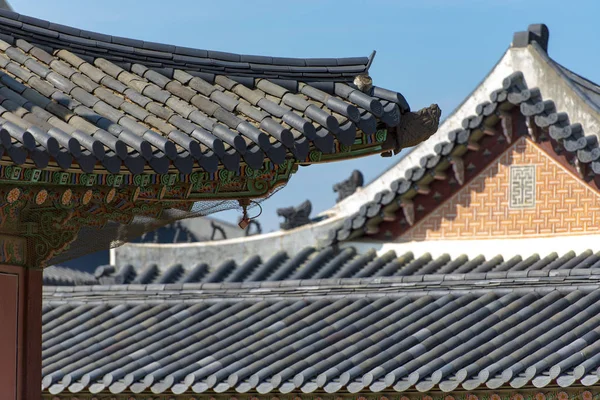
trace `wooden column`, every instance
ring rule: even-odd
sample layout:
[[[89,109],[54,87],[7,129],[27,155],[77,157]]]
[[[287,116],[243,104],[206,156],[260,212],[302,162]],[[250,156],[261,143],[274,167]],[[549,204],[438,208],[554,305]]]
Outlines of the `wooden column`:
[[[42,314],[42,270],[18,266],[0,265],[0,400],[41,400],[41,356],[42,328],[41,318]]]

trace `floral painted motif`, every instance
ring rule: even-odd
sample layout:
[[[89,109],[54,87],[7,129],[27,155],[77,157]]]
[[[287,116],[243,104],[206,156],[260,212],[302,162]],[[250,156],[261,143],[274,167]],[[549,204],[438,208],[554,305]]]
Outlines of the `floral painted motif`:
[[[108,193],[106,197],[106,202],[110,204],[114,199],[116,195],[116,189],[112,188]]]
[[[92,199],[93,195],[93,191],[91,190],[87,190],[84,194],[82,198],[82,204],[85,205],[89,204]]]
[[[585,400],[592,400],[593,396],[591,392],[589,391],[584,391],[582,394],[582,399]]]
[[[67,205],[71,203],[72,198],[73,194],[71,190],[69,189],[68,189],[64,191],[61,198],[61,202],[63,205]]]
[[[568,394],[566,392],[562,391],[557,394],[557,399],[560,400],[568,400],[569,398]]]
[[[17,188],[14,188],[9,191],[9,192],[6,199],[9,204],[11,204],[18,200],[21,194],[21,190]]]
[[[537,393],[535,396],[535,400],[546,400],[546,398],[545,394],[541,393]]]
[[[48,197],[48,193],[44,188],[37,193],[35,198],[35,202],[37,205],[41,205],[45,203]]]

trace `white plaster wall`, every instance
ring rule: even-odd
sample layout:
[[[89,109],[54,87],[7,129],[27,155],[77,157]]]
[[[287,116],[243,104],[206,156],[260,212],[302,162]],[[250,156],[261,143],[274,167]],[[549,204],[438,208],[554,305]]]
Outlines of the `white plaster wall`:
[[[130,264],[136,267],[142,267],[155,262],[161,269],[165,269],[174,264],[179,263],[188,269],[204,261],[211,266],[217,266],[224,261],[232,259],[239,263],[251,256],[258,254],[265,260],[277,252],[282,250],[293,254],[306,247],[315,245],[320,239],[325,237],[333,225],[339,223],[339,219],[334,218],[288,231],[279,231],[261,235],[209,242],[174,244],[126,244],[111,250],[111,265],[120,266]]]

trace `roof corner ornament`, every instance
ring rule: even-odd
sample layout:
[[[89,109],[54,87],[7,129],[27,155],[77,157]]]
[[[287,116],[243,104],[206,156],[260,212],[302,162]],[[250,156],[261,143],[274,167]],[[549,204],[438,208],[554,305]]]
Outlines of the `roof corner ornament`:
[[[358,170],[354,170],[349,178],[334,185],[332,190],[337,193],[338,193],[338,197],[335,203],[338,203],[355,193],[358,188],[364,186],[364,178],[362,173]]]
[[[532,24],[528,26],[528,31],[516,32],[513,37],[512,47],[526,47],[533,42],[535,42],[546,52],[548,51],[549,35],[549,30],[546,24]]]
[[[402,149],[415,146],[423,142],[428,139],[437,132],[439,125],[441,114],[441,110],[437,104],[433,104],[428,107],[422,109],[415,112],[408,112],[403,115],[400,124],[394,128],[388,128],[388,136],[384,144],[384,148],[393,150],[394,154],[398,154]],[[388,153],[383,156],[390,156],[389,151]]]
[[[353,84],[362,92],[368,92],[372,89],[373,85],[373,81],[371,77],[367,74],[360,74],[362,75],[357,75],[354,79]]]
[[[296,228],[305,225],[309,224],[311,221],[309,217],[312,210],[312,205],[310,201],[306,200],[297,207],[293,207],[281,208],[276,210],[278,216],[282,217],[286,220],[279,225],[282,230],[288,230]]]

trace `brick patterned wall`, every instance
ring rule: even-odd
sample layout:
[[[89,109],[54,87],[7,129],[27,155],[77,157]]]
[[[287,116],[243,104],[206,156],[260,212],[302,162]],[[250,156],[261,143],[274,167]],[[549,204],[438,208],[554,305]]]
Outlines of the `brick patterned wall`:
[[[524,136],[461,190],[409,230],[401,237],[401,241],[410,240],[511,238],[520,237],[541,237],[559,234],[566,235],[579,235],[600,232],[600,195],[585,183],[574,176]],[[532,188],[526,185],[535,185],[534,190],[535,202],[533,206],[516,208],[509,205],[519,204],[524,193],[531,193]],[[511,193],[511,166],[535,166],[535,182],[531,182],[532,174],[521,168],[513,168],[513,189]],[[513,202],[509,201],[512,192]]]

